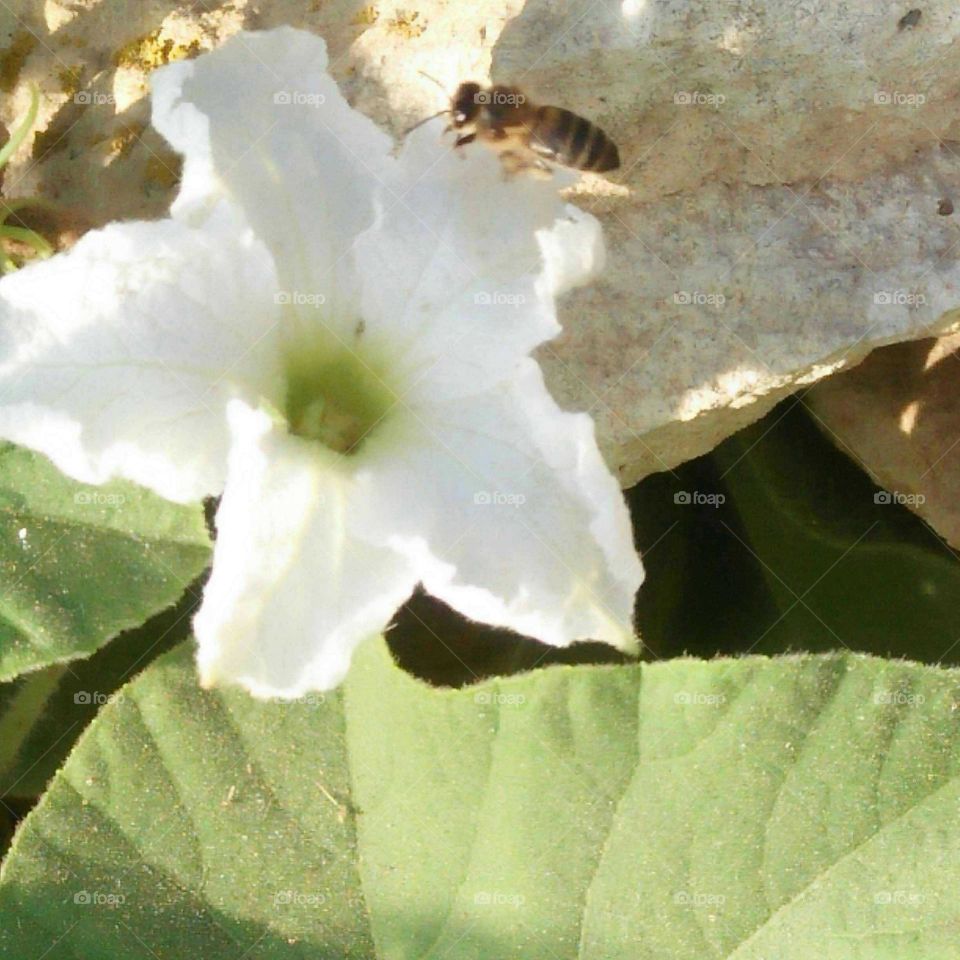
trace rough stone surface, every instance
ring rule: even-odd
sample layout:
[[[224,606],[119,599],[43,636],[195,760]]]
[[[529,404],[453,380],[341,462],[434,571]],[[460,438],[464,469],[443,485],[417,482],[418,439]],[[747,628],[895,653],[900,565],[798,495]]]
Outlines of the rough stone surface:
[[[608,236],[609,267],[599,284],[570,296],[563,309],[564,335],[541,352],[550,385],[564,406],[593,412],[606,456],[625,484],[699,454],[761,415],[787,393],[861,360],[874,346],[951,331],[958,321],[958,228],[960,153],[960,12],[947,0],[925,2],[919,22],[900,23],[909,8],[863,0],[754,0],[629,0],[617,3],[500,0],[472,5],[435,0],[414,4],[274,0],[198,3],[181,0],[20,0],[0,6],[0,89],[8,92],[0,116],[7,126],[26,109],[30,81],[44,94],[38,135],[18,154],[4,181],[4,196],[43,195],[75,207],[91,225],[120,217],[161,216],[175,186],[178,162],[147,123],[144,76],[156,64],[211,48],[235,31],[291,24],[323,34],[331,51],[334,74],[354,103],[395,133],[445,105],[445,93],[466,77],[518,83],[536,100],[562,105],[595,120],[619,142],[624,167],[608,179],[588,175],[575,190],[576,201],[601,216]]]
[[[877,350],[855,369],[817,385],[805,397],[808,406],[837,445],[856,459],[886,491],[885,500],[904,504],[919,513],[952,547],[960,549],[960,391],[956,388],[960,377],[960,336],[903,343]]]

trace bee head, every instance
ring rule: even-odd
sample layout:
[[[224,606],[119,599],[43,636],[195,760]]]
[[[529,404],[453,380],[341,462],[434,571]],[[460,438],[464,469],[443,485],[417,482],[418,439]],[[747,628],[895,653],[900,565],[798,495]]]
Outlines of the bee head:
[[[464,82],[459,85],[452,99],[451,106],[451,123],[456,128],[462,127],[476,119],[484,102],[481,86],[474,82]]]

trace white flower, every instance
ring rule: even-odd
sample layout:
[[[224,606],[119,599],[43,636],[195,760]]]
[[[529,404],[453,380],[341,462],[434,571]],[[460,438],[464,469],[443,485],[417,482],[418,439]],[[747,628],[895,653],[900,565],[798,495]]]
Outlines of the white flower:
[[[502,177],[496,157],[480,146],[455,155],[439,139],[440,119],[416,131],[394,159],[391,139],[346,103],[327,73],[323,41],[304,32],[284,29],[235,37],[214,53],[156,72],[153,122],[185,159],[182,188],[167,221],[114,224],[84,237],[71,252],[24,269],[0,283],[0,435],[48,454],[64,473],[94,484],[121,475],[182,503],[221,493],[213,568],[195,624],[202,680],[238,682],[257,695],[295,696],[339,683],[357,643],[381,630],[418,583],[471,618],[520,631],[557,646],[590,637],[632,649],[631,606],[642,576],[620,490],[599,457],[589,416],[561,412],[548,393],[530,351],[557,332],[553,297],[595,273],[603,251],[597,222],[558,199],[555,183]]]

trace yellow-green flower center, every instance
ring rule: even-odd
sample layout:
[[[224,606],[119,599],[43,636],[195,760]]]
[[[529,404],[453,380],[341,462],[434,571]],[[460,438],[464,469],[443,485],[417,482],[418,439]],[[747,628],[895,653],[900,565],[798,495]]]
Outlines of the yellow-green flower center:
[[[346,347],[328,348],[317,346],[298,350],[290,354],[287,364],[287,392],[284,412],[291,432],[305,439],[314,440],[335,451],[347,455],[356,453],[381,422],[396,401],[396,394],[387,384],[386,366]]]

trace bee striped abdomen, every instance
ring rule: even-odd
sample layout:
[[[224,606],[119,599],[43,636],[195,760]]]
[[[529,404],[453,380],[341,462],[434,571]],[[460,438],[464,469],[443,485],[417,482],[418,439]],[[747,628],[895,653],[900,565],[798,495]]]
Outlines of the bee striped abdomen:
[[[601,128],[573,112],[553,106],[544,106],[537,109],[531,139],[531,147],[538,153],[550,160],[575,169],[601,172],[614,169],[620,165],[617,147]]]

